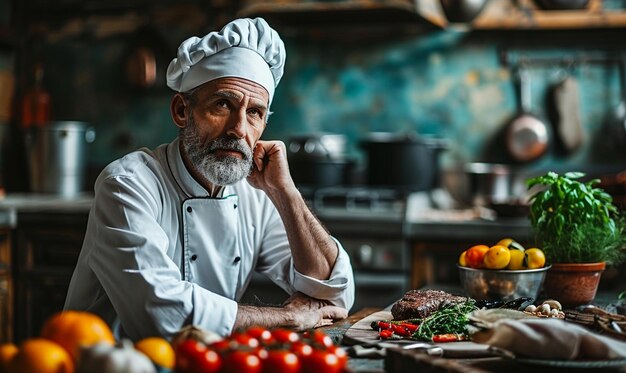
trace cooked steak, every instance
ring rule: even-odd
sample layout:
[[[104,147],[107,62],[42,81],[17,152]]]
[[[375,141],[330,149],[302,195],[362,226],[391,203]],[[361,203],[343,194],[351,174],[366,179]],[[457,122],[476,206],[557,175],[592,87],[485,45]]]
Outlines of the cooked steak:
[[[461,296],[453,295],[444,291],[436,290],[408,290],[403,297],[392,306],[391,311],[392,315],[395,320],[402,320],[418,318],[425,318],[445,305],[463,303],[468,299]]]

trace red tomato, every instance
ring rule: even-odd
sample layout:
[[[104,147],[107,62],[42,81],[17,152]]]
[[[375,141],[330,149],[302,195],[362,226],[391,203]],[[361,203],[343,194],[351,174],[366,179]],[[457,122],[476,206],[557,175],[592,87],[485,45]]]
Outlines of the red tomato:
[[[315,350],[310,356],[306,357],[302,363],[304,373],[340,373],[343,369],[340,363],[339,358],[335,353],[327,351],[321,350]]]
[[[270,350],[267,359],[263,361],[263,373],[297,373],[300,371],[301,365],[299,358],[294,353],[284,350]]]
[[[264,328],[260,326],[253,326],[249,328],[248,328],[246,332],[246,334],[250,335],[252,337],[257,339],[261,344],[266,345],[271,344],[273,339],[272,334],[269,330]]]
[[[300,339],[299,335],[295,332],[291,330],[282,328],[278,328],[271,331],[273,338],[279,343],[292,343],[296,342]]]
[[[235,333],[231,335],[230,339],[235,342],[240,346],[248,347],[253,349],[258,348],[260,344],[258,339],[246,333]]]
[[[302,357],[310,355],[313,353],[313,347],[301,341],[300,341],[293,343],[290,348],[290,351],[294,353],[299,357]]]
[[[218,372],[222,365],[222,360],[219,354],[202,343],[194,340],[189,339],[180,343],[176,348],[175,371],[178,373],[211,373]]]
[[[341,347],[335,345],[328,348],[328,352],[331,352],[335,354],[338,358],[340,367],[344,370],[347,365],[348,359],[348,355],[345,349]]]
[[[230,340],[231,339],[222,339],[224,340],[217,341],[209,345],[209,349],[210,348],[221,353],[236,349],[236,347],[237,347],[235,342]]]
[[[334,345],[332,339],[324,332],[318,329],[309,332],[308,336],[311,342],[311,344],[322,349],[328,348]]]
[[[262,368],[261,361],[259,357],[252,352],[237,350],[231,352],[224,357],[224,362],[222,372],[227,373],[260,373]]]

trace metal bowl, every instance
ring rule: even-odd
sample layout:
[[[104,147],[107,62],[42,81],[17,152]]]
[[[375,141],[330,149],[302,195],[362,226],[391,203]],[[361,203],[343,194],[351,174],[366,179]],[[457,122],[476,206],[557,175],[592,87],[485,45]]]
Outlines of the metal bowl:
[[[476,269],[461,266],[457,264],[459,271],[462,286],[466,294],[477,300],[501,300],[506,301],[516,299],[520,297],[529,297],[537,299],[541,290],[547,271],[551,266],[538,269],[520,270],[506,270]]]

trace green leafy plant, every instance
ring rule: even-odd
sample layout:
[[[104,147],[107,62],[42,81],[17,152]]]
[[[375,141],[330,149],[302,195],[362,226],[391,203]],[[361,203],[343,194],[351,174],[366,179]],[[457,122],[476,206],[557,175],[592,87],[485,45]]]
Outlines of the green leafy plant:
[[[585,263],[604,262],[615,265],[626,260],[626,238],[624,234],[625,222],[618,209],[612,202],[612,197],[601,189],[594,186],[600,182],[596,179],[586,182],[578,181],[585,174],[578,172],[571,172],[560,175],[550,171],[545,175],[529,179],[527,185],[529,189],[538,185],[546,187],[530,197],[530,219],[535,235],[536,244],[544,250],[549,263]]]

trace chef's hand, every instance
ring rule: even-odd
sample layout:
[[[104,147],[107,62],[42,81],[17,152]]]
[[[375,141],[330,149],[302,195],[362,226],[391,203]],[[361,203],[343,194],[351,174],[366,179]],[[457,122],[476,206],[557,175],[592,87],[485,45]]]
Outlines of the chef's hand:
[[[255,145],[253,151],[253,169],[248,178],[249,183],[255,188],[264,190],[267,194],[296,187],[289,172],[286,147],[282,141],[265,141],[259,140]]]
[[[341,307],[330,305],[329,302],[309,297],[299,292],[297,292],[285,301],[283,305],[286,310],[291,311],[293,318],[293,327],[300,331],[312,328],[329,325],[334,321],[348,317],[348,311]]]

